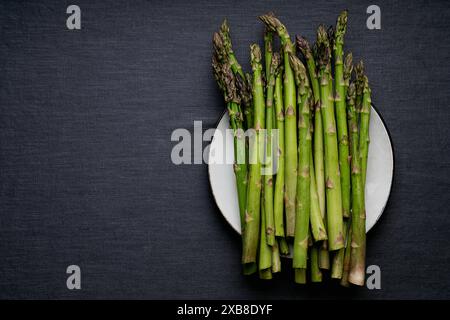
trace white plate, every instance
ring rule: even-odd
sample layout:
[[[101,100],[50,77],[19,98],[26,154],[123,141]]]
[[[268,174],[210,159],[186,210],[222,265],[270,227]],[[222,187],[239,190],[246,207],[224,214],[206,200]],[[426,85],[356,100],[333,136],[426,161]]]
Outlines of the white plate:
[[[388,132],[378,112],[372,107],[371,111],[370,126],[370,135],[371,141],[369,147],[368,164],[366,180],[366,231],[369,231],[375,224],[382,214],[388,200],[391,188],[393,176],[394,161],[392,145]],[[209,177],[213,195],[219,209],[226,220],[236,232],[240,233],[241,229],[236,184],[232,163],[234,158],[233,147],[233,137],[229,127],[229,118],[226,111],[219,122],[210,146],[209,162]],[[227,161],[218,161],[226,155]],[[226,135],[225,139],[219,137]],[[221,135],[217,134],[219,130]],[[225,154],[225,147],[227,151]]]

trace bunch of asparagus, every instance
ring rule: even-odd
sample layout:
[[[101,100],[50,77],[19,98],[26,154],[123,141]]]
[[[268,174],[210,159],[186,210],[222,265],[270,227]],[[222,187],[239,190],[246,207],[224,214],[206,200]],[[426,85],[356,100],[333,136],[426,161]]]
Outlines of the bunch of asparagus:
[[[213,37],[213,72],[226,103],[234,136],[235,170],[242,230],[242,261],[244,275],[258,272],[261,279],[271,279],[273,274],[281,271],[280,257],[289,255],[289,244],[292,240],[294,278],[296,283],[306,283],[308,268],[311,282],[321,282],[323,272],[331,269],[331,278],[339,279],[342,286],[365,284],[365,184],[369,139],[369,125],[371,102],[371,93],[362,60],[353,68],[352,53],[344,54],[344,38],[347,26],[347,10],[338,15],[336,26],[327,29],[321,24],[317,30],[317,39],[312,47],[302,35],[293,42],[285,26],[271,13],[259,17],[265,25],[264,53],[256,43],[250,46],[252,73],[244,73],[233,52],[229,28],[226,19]],[[280,38],[280,47],[278,51],[273,50],[274,35]]]

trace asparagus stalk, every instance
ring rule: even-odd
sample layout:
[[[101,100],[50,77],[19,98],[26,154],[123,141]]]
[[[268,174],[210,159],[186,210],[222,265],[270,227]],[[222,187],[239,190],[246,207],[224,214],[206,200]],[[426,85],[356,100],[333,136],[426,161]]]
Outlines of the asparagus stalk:
[[[236,86],[242,101],[243,109],[243,113],[245,117],[245,123],[244,128],[248,129],[253,127],[253,114],[252,95],[250,75],[246,74],[245,78],[243,78],[238,74],[236,77]]]
[[[332,271],[331,277],[340,279],[343,275],[343,271],[344,257],[346,248],[344,247],[338,251],[333,258]],[[343,74],[344,90],[344,97],[346,97],[350,79],[353,67],[352,62],[352,55],[350,52],[345,58]],[[347,226],[349,223],[344,218],[344,240],[347,244],[347,237],[348,233],[347,231],[348,227]],[[351,193],[350,186],[349,184],[348,205],[349,205],[348,209],[350,210],[350,199]],[[348,133],[347,126],[347,112],[345,109],[345,129]],[[349,154],[347,154],[348,164],[349,170],[350,166],[350,159]],[[348,152],[348,134],[346,137],[347,142],[346,148]],[[341,180],[344,184],[342,177],[343,170],[341,165]],[[343,190],[343,200],[345,195]],[[339,124],[338,126],[338,135],[339,133]],[[350,178],[350,169],[349,171],[349,180]],[[341,153],[340,155],[340,161],[341,159]],[[350,183],[350,179],[348,182]],[[346,109],[346,103],[345,106]]]
[[[319,265],[320,269],[329,270],[330,268],[330,258],[328,248],[328,241],[322,241],[319,252]]]
[[[321,242],[328,239],[324,222],[320,209],[315,176],[315,171],[313,159],[313,152],[311,148],[310,153],[310,221],[311,227],[310,232],[312,236],[310,238],[312,242],[317,241]],[[315,108],[315,104],[313,95],[311,95],[310,100],[310,112],[313,112]],[[314,132],[314,121],[310,116],[310,135],[313,136]],[[317,265],[319,268],[319,256],[320,246],[316,244],[318,258],[317,261]],[[311,147],[312,149],[312,142]]]
[[[331,87],[330,50],[327,33],[324,26],[319,26],[317,34],[317,38],[320,70],[319,73],[321,97],[321,114],[322,116],[325,146],[326,197],[328,237],[328,246],[331,251],[340,249],[344,246],[341,184],[339,174],[338,147],[336,133],[336,122],[334,114],[334,107]]]
[[[311,206],[310,215],[312,235],[313,235],[315,241],[327,240],[327,235],[325,226],[320,209],[315,178],[314,165],[312,155],[310,152],[310,181],[311,179],[310,188],[310,196]]]
[[[310,210],[310,214],[311,228],[310,232],[312,235],[311,240],[318,241],[322,241],[328,239],[324,222],[320,209],[315,176],[315,170],[314,166],[312,150],[310,150],[310,203],[311,201]],[[314,120],[310,118],[310,135],[312,136],[314,133]],[[315,104],[311,95],[310,111],[312,112],[315,108]],[[321,244],[320,242],[320,246],[316,244],[318,258],[317,262],[319,268],[319,253]]]
[[[306,70],[302,62],[294,55],[290,55],[290,64],[294,71],[296,86],[297,84],[297,97],[299,117],[298,124],[299,137],[298,178],[296,202],[295,235],[294,240],[293,267],[297,269],[307,269],[307,263],[308,239],[310,210],[310,164],[311,142],[310,119],[310,104],[312,100],[312,95]]]
[[[346,101],[347,99],[347,95],[348,89],[350,82],[351,77],[353,70],[353,56],[351,52],[347,54],[344,61],[344,91]]]
[[[264,202],[266,218],[266,233],[267,243],[272,246],[275,242],[274,208],[273,179],[273,150],[272,143],[273,135],[272,131],[273,119],[273,106],[275,81],[276,74],[279,64],[279,60],[276,55],[272,60],[271,43],[271,37],[269,37],[270,42],[266,43],[266,65],[269,58],[270,62],[267,81],[266,98],[266,131],[267,135],[266,144],[266,151],[265,153],[267,161],[265,161],[264,189],[265,193]]]
[[[331,269],[331,278],[337,279],[341,279],[343,275],[344,258],[345,256],[346,247],[344,245],[344,247],[335,252],[334,256],[333,257]],[[344,241],[346,241],[348,234],[348,227],[349,223],[348,220],[344,220],[343,229]]]
[[[306,284],[307,280],[306,279],[306,269],[295,269],[294,272],[294,279],[295,283],[300,284]]]
[[[273,33],[270,29],[266,28],[264,35],[264,39],[265,65],[265,78],[267,82],[269,81],[270,73],[271,68],[273,51],[272,47],[273,41]]]
[[[224,78],[226,89],[229,95],[229,104],[228,111],[231,121],[232,127],[234,134],[234,141],[235,159],[234,170],[237,182],[238,198],[241,220],[241,225],[245,224],[244,218],[245,213],[247,186],[247,165],[245,161],[245,138],[243,130],[243,121],[239,106],[240,100],[239,96],[237,95],[234,77],[228,64],[224,64]]]
[[[276,273],[281,272],[281,267],[280,250],[279,245],[277,240],[275,240],[274,246],[273,244],[271,248],[272,250],[272,273]]]
[[[288,243],[287,242],[285,237],[279,237],[278,240],[279,240],[280,254],[287,256],[290,252]]]
[[[347,223],[348,227],[347,234],[346,245],[343,263],[343,272],[342,277],[340,283],[342,286],[347,287],[349,286],[348,278],[350,269],[351,249],[352,230],[351,225],[351,217]]]
[[[269,269],[265,269],[260,271],[259,274],[260,279],[265,280],[270,280],[274,277],[272,277],[272,272],[270,268]]]
[[[219,57],[216,53],[212,59],[213,72],[219,86],[223,92],[230,118],[230,124],[233,130],[234,134],[235,163],[234,168],[238,192],[238,199],[240,211],[241,225],[243,230],[245,227],[245,207],[247,192],[247,165],[245,161],[245,147],[246,149],[242,126],[242,115],[239,108],[239,96],[237,95],[234,78],[229,65],[230,64],[226,61],[219,62]],[[256,263],[244,264],[244,274],[250,274],[256,272]]]
[[[368,150],[370,141],[369,132],[370,113],[371,105],[371,91],[368,82],[367,76],[364,76],[363,81],[363,98],[360,117],[360,127],[359,144],[359,148],[361,160],[361,165],[362,183],[364,188],[366,180],[367,165],[368,155]]]
[[[334,44],[333,48],[335,71],[335,101],[337,129],[338,138],[340,174],[342,195],[342,211],[344,217],[349,217],[350,213],[350,171],[347,121],[346,108],[345,83],[344,78],[344,70],[343,47],[347,24],[347,11],[343,11],[339,16],[337,20],[336,31],[334,34]]]
[[[346,243],[343,264],[343,271],[341,280],[340,284],[345,287],[349,287],[349,283],[348,279],[350,270],[351,250],[352,251],[351,245],[352,239],[352,227],[351,216],[347,223],[347,236],[345,240]],[[347,88],[346,97],[348,117],[352,115],[356,117],[356,120],[352,120],[357,123],[357,119],[356,100],[355,96],[356,96],[357,87],[353,82],[350,87],[346,82]],[[348,81],[351,75],[347,75]],[[350,133],[351,135],[351,127],[349,127]],[[353,107],[355,111],[351,110]]]
[[[311,269],[311,281],[314,282],[322,282],[322,273],[319,267],[319,256],[320,244],[314,244],[311,249],[311,255],[310,259]]]
[[[249,181],[247,195],[247,201],[245,217],[245,226],[243,234],[244,239],[243,244],[243,250],[242,263],[244,264],[256,262],[257,250],[258,246],[260,222],[260,212],[261,204],[260,200],[261,192],[261,156],[263,153],[264,143],[261,129],[263,129],[265,123],[264,114],[265,108],[264,93],[262,81],[261,51],[258,45],[254,44],[251,47],[251,62],[253,73],[253,82],[252,89],[255,121],[254,126],[256,136],[250,147],[249,153]]]
[[[355,91],[354,85],[350,84],[348,95],[348,117],[350,133],[351,169],[352,191],[352,227],[351,246],[350,269],[348,279],[349,282],[360,286],[364,285],[365,275],[365,244],[366,240],[365,225],[365,211],[364,186],[362,182],[362,175],[358,143],[358,130],[357,117],[354,99]]]
[[[284,61],[284,96],[285,118],[285,198],[286,220],[286,236],[294,236],[295,232],[295,223],[296,211],[295,204],[297,181],[297,152],[296,103],[296,95],[294,75],[289,62],[289,55],[293,54],[295,50],[286,27],[275,17],[271,14],[267,14],[259,17],[269,29],[277,33],[280,38],[283,49]]]
[[[324,147],[323,130],[320,103],[320,88],[316,69],[316,65],[313,53],[307,40],[303,37],[297,35],[296,40],[297,46],[300,50],[305,58],[309,75],[311,85],[314,97],[314,133],[314,162],[317,191],[319,202],[319,206],[324,220],[325,218],[325,189],[324,166]]]
[[[271,274],[272,266],[272,248],[268,245],[265,232],[266,228],[266,217],[265,210],[264,206],[261,206],[261,238],[259,244],[260,245],[259,250],[259,265],[260,277],[263,279],[267,279],[268,271],[264,270],[269,270]],[[264,195],[264,190],[261,198],[261,202],[264,201],[265,194]]]
[[[312,87],[314,96],[315,107],[314,110],[314,137],[313,141],[314,145],[313,149],[315,181],[316,185],[320,211],[321,212],[325,227],[327,223],[326,217],[325,194],[324,143],[322,118],[321,115],[320,87],[317,74],[316,63],[313,51],[305,37],[297,36],[296,39],[297,46],[300,50],[305,58]],[[330,264],[328,250],[328,241],[323,241],[319,251],[319,267],[322,269],[330,269]]]
[[[362,60],[360,60],[358,64],[355,66],[356,82],[356,96],[355,105],[358,118],[358,124],[359,122],[359,114],[361,111],[363,98],[364,78],[364,64]]]
[[[282,78],[282,66],[277,71],[275,85],[275,90],[274,94],[275,102],[275,109],[278,133],[278,146],[276,154],[277,158],[277,168],[274,195],[274,211],[275,233],[277,237],[285,237],[284,226],[284,218],[283,214],[284,204],[284,193],[285,171],[285,162],[284,155],[285,151],[284,134],[284,116]],[[278,60],[281,64],[281,56],[277,53],[273,57],[274,60]],[[280,246],[282,254],[286,253],[285,246]]]

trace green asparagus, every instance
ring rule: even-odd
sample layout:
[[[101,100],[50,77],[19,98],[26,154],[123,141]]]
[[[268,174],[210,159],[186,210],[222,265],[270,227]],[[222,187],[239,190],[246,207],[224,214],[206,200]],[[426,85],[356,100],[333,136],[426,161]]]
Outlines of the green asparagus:
[[[294,71],[296,86],[297,84],[297,97],[299,120],[298,118],[299,143],[298,182],[297,186],[296,207],[295,230],[293,260],[293,267],[296,269],[307,269],[308,240],[310,209],[310,163],[311,143],[310,120],[310,104],[312,100],[312,95],[306,70],[302,62],[294,55],[289,56],[291,66]]]
[[[346,248],[345,247],[341,249],[334,255],[333,260],[331,278],[342,278],[343,272],[344,257]],[[353,67],[352,62],[352,55],[350,52],[345,58],[343,74],[344,90],[343,89],[344,94],[343,96],[346,101],[347,92],[352,71]],[[348,234],[347,229],[348,222],[347,219],[344,219],[344,227],[343,232],[344,238],[344,242],[347,243],[346,238]],[[347,109],[344,110],[345,114],[345,129],[348,133],[347,126]],[[350,204],[351,190],[349,185],[348,203],[349,207],[348,209],[350,210]],[[348,166],[350,168],[350,158],[347,152]],[[343,169],[341,165],[341,181],[343,181],[342,176]],[[349,152],[348,144],[348,137],[346,148]],[[350,175],[348,181],[350,184]],[[344,199],[344,191],[342,194]],[[338,127],[338,134],[339,132],[339,125]],[[350,174],[350,170],[348,173]],[[346,103],[345,106],[346,109]]]
[[[266,61],[266,67],[270,61],[268,72],[266,69],[267,76],[266,99],[266,146],[265,150],[266,160],[264,163],[265,167],[264,178],[264,191],[265,193],[264,202],[266,218],[266,235],[267,243],[272,246],[275,242],[274,208],[273,181],[273,149],[272,144],[273,134],[272,129],[273,123],[274,93],[276,72],[280,61],[276,58],[272,59],[272,33],[270,32],[266,32],[265,43],[266,51],[265,55]]]
[[[312,87],[314,96],[314,129],[313,150],[315,181],[316,184],[320,210],[325,227],[327,226],[325,199],[325,180],[324,157],[324,145],[323,128],[321,112],[320,87],[318,79],[315,57],[314,53],[305,37],[297,36],[296,39],[297,46],[305,58]],[[328,241],[323,241],[319,251],[319,267],[322,269],[329,269],[330,265],[328,249]]]
[[[277,157],[277,166],[275,187],[274,194],[274,210],[275,232],[275,236],[284,238],[285,234],[284,229],[284,217],[283,213],[284,205],[284,193],[285,171],[285,167],[284,154],[285,150],[284,145],[284,116],[282,80],[282,67],[280,66],[277,71],[275,85],[275,89],[274,96],[278,135],[277,152],[275,153]],[[279,54],[275,53],[272,59],[277,60],[281,63]],[[281,252],[285,255],[285,246],[280,246]]]
[[[254,44],[251,47],[251,62],[253,73],[253,79],[252,90],[254,109],[254,122],[255,136],[249,150],[249,179],[247,195],[247,201],[245,217],[245,226],[243,234],[243,250],[242,263],[244,264],[256,262],[258,244],[260,227],[261,189],[262,184],[261,179],[261,156],[263,153],[264,144],[262,132],[265,122],[265,108],[264,93],[262,79],[261,51],[258,45]]]
[[[365,186],[367,169],[368,151],[370,141],[369,132],[370,113],[371,107],[371,91],[368,82],[367,76],[364,76],[363,81],[363,97],[360,115],[360,127],[359,144],[359,148],[361,160],[361,167],[362,181],[363,187]]]
[[[263,279],[267,279],[268,273],[268,269],[271,274],[272,266],[272,248],[268,245],[265,232],[266,228],[266,218],[264,206],[261,206],[261,234],[260,232],[261,238],[259,244],[259,265],[260,277]],[[265,195],[263,190],[263,194],[261,198],[261,203],[263,203]]]
[[[339,16],[337,21],[333,47],[335,71],[335,102],[337,130],[339,145],[339,157],[340,173],[342,196],[342,211],[344,217],[349,217],[350,213],[350,168],[349,159],[348,132],[347,123],[345,90],[344,71],[343,46],[347,23],[347,11],[343,11]]]
[[[348,117],[350,134],[351,168],[352,192],[352,229],[351,246],[350,269],[348,279],[349,282],[360,286],[364,285],[365,275],[365,244],[366,240],[365,221],[365,205],[364,186],[362,182],[362,175],[358,144],[358,132],[357,115],[354,100],[350,98],[348,107]],[[350,97],[354,96],[354,86],[352,83],[349,88],[349,92],[348,94]]]
[[[318,29],[317,36],[319,63],[319,75],[321,91],[321,111],[325,141],[325,163],[326,185],[327,220],[328,234],[328,246],[331,251],[341,249],[344,245],[341,184],[339,174],[338,148],[336,132],[336,122],[334,114],[334,106],[332,93],[330,57],[331,55],[327,32],[322,24]]]
[[[271,14],[261,15],[260,18],[266,25],[269,29],[277,33],[280,39],[283,48],[284,62],[284,96],[285,118],[285,198],[286,220],[286,236],[293,237],[295,232],[295,223],[296,211],[295,204],[297,181],[297,147],[296,108],[296,93],[294,75],[289,62],[289,56],[295,52],[295,49],[285,26],[275,17]]]

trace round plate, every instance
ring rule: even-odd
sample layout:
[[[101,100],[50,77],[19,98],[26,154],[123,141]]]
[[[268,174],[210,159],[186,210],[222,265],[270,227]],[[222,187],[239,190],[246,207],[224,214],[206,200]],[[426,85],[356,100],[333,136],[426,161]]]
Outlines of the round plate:
[[[376,223],[382,214],[388,200],[391,188],[393,176],[394,161],[392,145],[388,131],[378,112],[372,106],[369,131],[371,140],[369,145],[368,164],[365,189],[366,215],[366,231],[369,231]],[[240,233],[241,229],[236,183],[233,167],[234,152],[233,145],[233,136],[231,130],[225,130],[229,128],[229,119],[228,114],[226,111],[219,122],[210,146],[209,162],[209,176],[212,192],[218,207],[222,214],[235,231]]]

